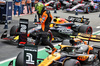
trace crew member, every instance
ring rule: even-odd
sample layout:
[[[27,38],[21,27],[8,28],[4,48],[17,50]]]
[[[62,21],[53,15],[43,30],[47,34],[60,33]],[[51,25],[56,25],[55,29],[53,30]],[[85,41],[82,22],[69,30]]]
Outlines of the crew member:
[[[29,14],[29,9],[31,14],[32,14],[31,2],[31,0],[26,0],[27,4],[27,14]]]
[[[40,32],[37,36],[35,44],[36,45],[40,44],[39,43],[41,37],[42,38],[43,43],[48,45],[53,49],[52,54],[57,50],[47,39],[47,34],[50,27],[49,26],[52,20],[52,16],[50,12],[51,11],[45,10],[45,6],[40,2],[38,2],[35,6],[36,11],[37,9],[37,14],[39,15],[39,19],[41,24],[41,31]]]
[[[23,0],[14,0],[14,17],[16,14],[17,9],[18,11],[18,16],[20,16],[21,8],[21,1]]]
[[[21,14],[25,14],[23,12],[25,4],[25,0],[22,0],[21,5],[22,3],[21,10]]]
[[[35,6],[35,2],[34,4],[35,0],[32,0],[31,5],[32,3],[32,13],[34,13],[34,11],[33,11]]]

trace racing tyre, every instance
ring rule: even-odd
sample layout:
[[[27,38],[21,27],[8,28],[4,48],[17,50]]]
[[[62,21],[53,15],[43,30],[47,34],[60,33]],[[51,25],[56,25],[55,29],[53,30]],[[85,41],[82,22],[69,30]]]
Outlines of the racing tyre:
[[[84,25],[80,26],[78,31],[81,33],[93,34],[92,33],[92,27],[88,25]]]
[[[59,2],[55,3],[57,11],[58,10],[61,8],[61,4],[62,3]]]
[[[25,66],[23,65],[24,63],[24,52],[20,52],[17,57],[16,59],[15,66]]]
[[[85,10],[86,9],[85,13],[89,14],[90,12],[90,7],[89,6],[86,6]]]
[[[70,59],[65,61],[63,66],[81,66],[80,62],[77,60],[74,59]]]
[[[98,58],[100,62],[100,50],[98,50]]]
[[[100,11],[100,5],[98,5],[97,13],[98,12]]]
[[[62,45],[71,45],[69,40],[67,39],[66,39],[62,41]]]
[[[18,26],[15,26],[15,25],[11,27],[10,32],[10,36],[15,36],[18,30]]]

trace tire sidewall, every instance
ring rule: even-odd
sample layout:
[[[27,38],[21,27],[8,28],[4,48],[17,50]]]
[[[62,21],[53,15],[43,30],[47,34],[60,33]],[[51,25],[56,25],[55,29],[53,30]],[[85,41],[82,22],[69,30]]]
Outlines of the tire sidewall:
[[[90,13],[90,6],[88,5],[87,4],[84,8],[84,13],[90,14],[88,13]]]
[[[23,65],[24,63],[24,52],[20,52],[17,57],[16,60],[15,64],[17,64],[14,66],[25,66]]]
[[[98,50],[98,57],[100,63],[100,50]]]
[[[90,30],[91,28],[91,35],[93,31],[91,26],[87,25],[81,25],[78,30],[78,33],[87,33],[89,28]]]
[[[15,25],[11,27],[10,32],[10,36],[16,36],[18,31],[18,26]]]
[[[70,59],[65,61],[63,66],[81,66],[80,62],[78,60],[74,59]]]

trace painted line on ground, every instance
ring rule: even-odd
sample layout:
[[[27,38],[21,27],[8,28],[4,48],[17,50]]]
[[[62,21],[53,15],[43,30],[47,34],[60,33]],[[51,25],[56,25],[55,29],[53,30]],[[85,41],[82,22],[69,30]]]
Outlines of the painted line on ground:
[[[95,27],[98,28],[100,28],[100,26]]]
[[[0,64],[10,61],[16,59],[16,57],[12,57],[12,58],[1,61],[0,60]],[[100,34],[100,30],[92,33],[95,34],[99,34],[100,36],[99,32]],[[41,49],[38,50],[41,51],[45,49],[46,48],[43,48]],[[53,46],[56,46],[61,43],[58,43]]]
[[[100,29],[99,31],[93,32],[93,34],[100,35]]]
[[[12,57],[12,58],[1,61],[0,60],[0,64],[10,61],[14,60],[15,58],[16,60],[16,57]],[[46,48],[42,48],[38,50],[38,52],[44,50]],[[53,46],[57,46],[58,44],[62,44],[60,43],[58,43]]]

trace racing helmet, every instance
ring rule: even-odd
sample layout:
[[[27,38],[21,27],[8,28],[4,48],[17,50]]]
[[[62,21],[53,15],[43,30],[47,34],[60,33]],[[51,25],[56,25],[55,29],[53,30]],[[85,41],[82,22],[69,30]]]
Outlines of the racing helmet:
[[[40,15],[42,11],[42,10],[44,7],[44,5],[40,2],[39,2],[35,5],[35,9]]]

